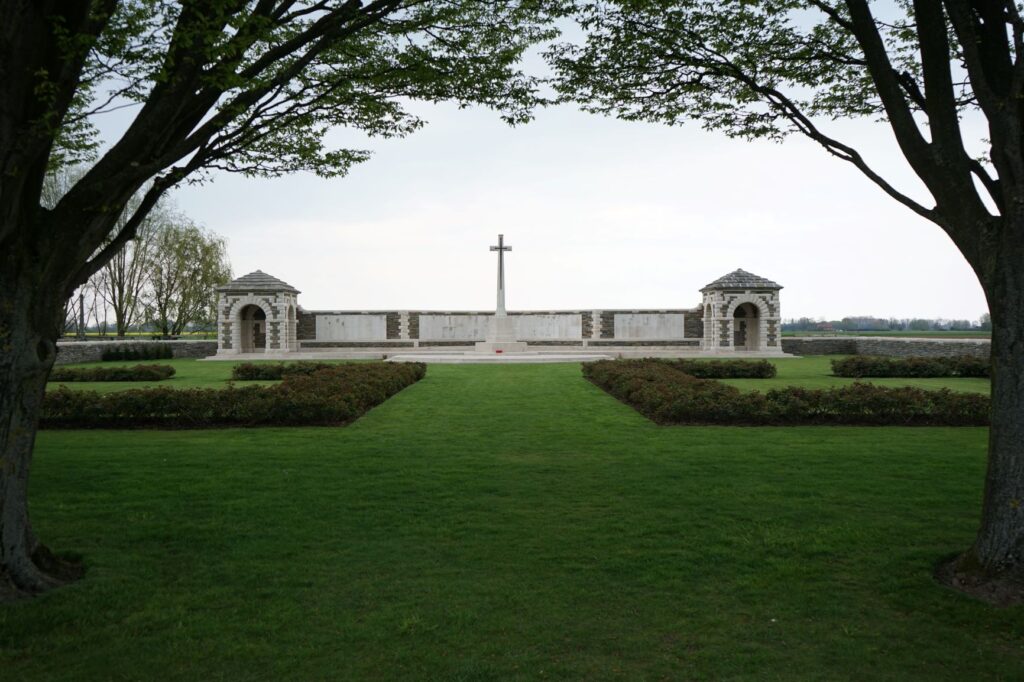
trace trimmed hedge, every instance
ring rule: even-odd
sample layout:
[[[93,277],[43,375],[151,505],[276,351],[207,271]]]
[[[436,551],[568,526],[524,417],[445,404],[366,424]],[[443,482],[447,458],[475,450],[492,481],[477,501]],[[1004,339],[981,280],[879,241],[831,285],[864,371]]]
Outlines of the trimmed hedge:
[[[149,388],[102,394],[91,391],[73,391],[65,387],[45,394],[40,426],[50,428],[206,428],[218,426],[285,426],[338,425],[350,422],[425,375],[426,367],[423,363],[380,363],[335,364],[309,375],[288,375],[279,385],[232,387],[224,389],[193,389]]]
[[[862,383],[830,389],[806,389],[794,387],[747,393],[717,381],[696,378],[658,360],[614,360],[583,364],[584,377],[656,422],[662,424],[779,425],[892,425],[915,426],[981,426],[989,423],[989,398],[983,395],[952,392],[948,390],[930,391],[907,387],[891,388]]]
[[[117,344],[103,350],[101,356],[102,361],[150,360],[159,359],[173,359],[173,348],[167,344],[155,344],[151,343],[126,345],[121,343]]]
[[[990,361],[986,358],[968,356],[946,357],[896,357],[874,356],[852,356],[848,358],[832,360],[833,375],[852,378],[875,377],[921,378],[932,377],[965,377],[988,378],[990,374]]]
[[[176,369],[168,365],[140,365],[128,367],[92,367],[88,368],[56,367],[51,370],[48,382],[91,382],[108,381],[112,382],[127,381],[159,381],[175,376]]]
[[[310,375],[318,371],[331,368],[338,365],[319,362],[294,362],[290,363],[242,363],[234,366],[232,370],[232,379],[241,381],[260,380],[279,380],[287,376]]]
[[[678,360],[664,360],[674,368],[687,374],[698,378],[711,379],[738,378],[774,378],[778,371],[775,365],[767,360],[701,360],[682,359]]]

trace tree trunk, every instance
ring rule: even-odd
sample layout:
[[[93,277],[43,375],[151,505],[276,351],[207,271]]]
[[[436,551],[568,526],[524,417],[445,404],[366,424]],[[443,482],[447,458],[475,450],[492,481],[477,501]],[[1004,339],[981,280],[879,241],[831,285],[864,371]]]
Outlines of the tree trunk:
[[[54,286],[44,286],[37,280],[40,275],[30,255],[20,257],[8,252],[0,265],[0,408],[0,552],[0,597],[41,592],[77,577],[79,569],[56,558],[36,539],[28,514],[28,484],[35,438],[47,377],[55,359],[59,312],[63,302],[53,294]]]
[[[1024,568],[1024,248],[1018,249],[1001,249],[997,256],[999,274],[989,298],[993,323],[992,338],[992,403],[988,466],[986,478],[981,527],[972,551],[974,557],[986,573],[993,575]]]
[[[992,326],[991,362],[992,384],[991,420],[987,469],[980,527],[973,546],[964,554],[942,569],[943,581],[989,601],[1005,604],[1024,602],[1024,266],[1024,241],[1015,235],[1023,233],[1006,221],[1001,230],[1001,243],[991,251],[987,275],[982,281],[990,307]]]

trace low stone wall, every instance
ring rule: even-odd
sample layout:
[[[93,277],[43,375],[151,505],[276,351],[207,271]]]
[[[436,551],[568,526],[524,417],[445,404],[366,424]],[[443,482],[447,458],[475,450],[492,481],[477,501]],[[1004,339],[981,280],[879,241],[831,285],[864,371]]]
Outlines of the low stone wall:
[[[815,337],[782,337],[782,350],[786,353],[799,356],[808,355],[857,355],[856,339],[850,338]]]
[[[120,347],[131,347],[160,344],[164,344],[171,347],[174,358],[205,358],[217,353],[217,342],[213,340],[169,340],[163,341],[141,340],[124,341],[58,341],[58,349],[55,365],[100,361],[104,350]]]
[[[991,343],[989,339],[958,339],[887,337],[858,336],[860,337],[783,337],[782,346],[784,352],[795,355],[828,355],[832,354],[893,356],[902,357],[949,357],[965,355],[976,357],[989,357]]]

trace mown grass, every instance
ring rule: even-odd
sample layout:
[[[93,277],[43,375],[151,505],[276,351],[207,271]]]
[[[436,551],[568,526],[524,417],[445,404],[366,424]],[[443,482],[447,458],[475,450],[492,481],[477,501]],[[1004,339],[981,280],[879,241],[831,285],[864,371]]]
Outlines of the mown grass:
[[[850,384],[856,381],[868,382],[884,386],[910,386],[924,389],[935,390],[945,388],[956,391],[990,393],[990,380],[982,378],[883,378],[857,379],[832,376],[831,371],[831,360],[843,356],[808,356],[797,358],[783,358],[771,360],[777,366],[777,376],[771,379],[730,379],[721,381],[744,390],[765,390],[787,386],[799,386],[805,388],[827,388]]]
[[[156,386],[176,388],[224,388],[231,379],[232,368],[236,363],[221,361],[202,361],[194,359],[167,359],[163,360],[91,362],[68,365],[75,367],[92,367],[131,366],[139,364],[150,364],[169,365],[175,368],[177,374],[169,379],[152,382],[67,382],[63,384],[59,382],[51,382],[50,387],[57,385],[65,385],[69,388],[79,390],[93,390],[101,392],[111,392]],[[246,381],[243,385],[266,385],[276,383],[275,381]],[[328,360],[324,362],[343,362]]]
[[[5,679],[239,679],[522,680],[551,679],[1012,680],[1024,678],[1024,621],[1020,608],[998,610],[936,586],[930,575],[936,560],[969,545],[976,527],[985,463],[986,429],[657,427],[583,380],[576,365],[431,367],[426,378],[348,427],[177,432],[42,432],[33,474],[33,516],[38,533],[55,548],[84,554],[89,573],[73,586],[0,610],[0,667]]]

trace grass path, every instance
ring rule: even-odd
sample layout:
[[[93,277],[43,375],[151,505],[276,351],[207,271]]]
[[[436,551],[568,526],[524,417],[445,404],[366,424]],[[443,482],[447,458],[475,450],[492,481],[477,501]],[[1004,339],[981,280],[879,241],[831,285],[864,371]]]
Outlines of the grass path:
[[[164,432],[42,432],[33,478],[33,515],[41,536],[56,549],[82,552],[90,569],[84,581],[36,600],[0,609],[0,668],[3,679],[264,679],[501,680],[567,679],[906,680],[1021,679],[1024,675],[1024,621],[1020,609],[996,610],[937,587],[929,576],[935,560],[970,544],[979,510],[986,441],[985,429],[657,427],[581,379],[576,365],[431,367],[425,379],[348,427]]]

